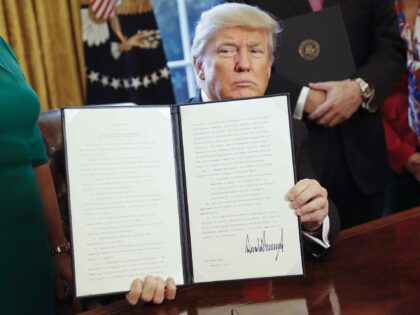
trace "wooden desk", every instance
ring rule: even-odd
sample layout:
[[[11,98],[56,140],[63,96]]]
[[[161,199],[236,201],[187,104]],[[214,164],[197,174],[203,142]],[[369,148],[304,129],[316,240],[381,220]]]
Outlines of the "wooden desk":
[[[230,283],[198,285],[179,289],[175,300],[158,305],[141,305],[132,307],[121,301],[83,313],[84,315],[103,314],[116,314],[195,315],[201,314],[205,315],[282,314],[418,314],[420,306],[420,207],[403,212],[342,231],[336,244],[324,262],[307,261],[306,266],[306,277],[282,278],[272,280],[240,281]]]

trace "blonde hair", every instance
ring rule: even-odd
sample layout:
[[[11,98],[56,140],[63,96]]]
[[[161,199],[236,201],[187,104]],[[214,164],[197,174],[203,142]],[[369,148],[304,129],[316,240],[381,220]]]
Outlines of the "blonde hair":
[[[242,27],[252,29],[266,31],[268,36],[269,53],[273,58],[274,48],[276,45],[276,39],[278,34],[282,31],[282,27],[280,25],[271,15],[257,7],[239,3],[225,3],[216,6],[202,13],[195,30],[195,34],[191,49],[193,59],[194,58],[200,59],[204,54],[204,50],[210,38],[218,31],[223,28]]]

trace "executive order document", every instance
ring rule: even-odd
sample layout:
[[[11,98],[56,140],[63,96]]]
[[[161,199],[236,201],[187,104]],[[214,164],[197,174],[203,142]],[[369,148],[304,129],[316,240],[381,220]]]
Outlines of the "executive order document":
[[[71,217],[76,296],[85,296],[127,291],[133,279],[147,275],[172,276],[178,285],[205,282],[296,275],[303,275],[303,267],[299,220],[286,199],[286,194],[295,182],[291,129],[287,95],[177,106],[73,108],[64,109],[64,131]]]

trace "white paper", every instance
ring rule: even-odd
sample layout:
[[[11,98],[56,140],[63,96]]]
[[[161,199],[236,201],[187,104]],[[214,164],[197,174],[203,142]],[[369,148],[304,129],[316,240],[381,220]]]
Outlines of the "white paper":
[[[294,178],[290,131],[286,96],[271,97],[228,102],[203,104],[181,107],[182,128],[192,253],[194,282],[202,282],[288,275],[298,275],[303,273],[298,221],[297,217],[285,197],[288,191],[294,184]]]
[[[183,273],[174,154],[170,107],[152,108],[142,108],[101,108],[65,109],[65,130],[69,183],[76,291],[77,296],[128,291],[133,278],[149,275],[158,275],[164,278],[172,276],[177,284],[183,284]]]

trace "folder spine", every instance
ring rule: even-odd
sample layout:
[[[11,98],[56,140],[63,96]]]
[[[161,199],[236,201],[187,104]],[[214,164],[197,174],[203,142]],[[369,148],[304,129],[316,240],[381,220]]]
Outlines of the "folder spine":
[[[182,250],[182,255],[184,274],[184,283],[190,286],[193,282],[192,255],[191,250],[191,243],[189,226],[188,211],[187,193],[186,189],[184,161],[182,139],[182,131],[180,117],[180,109],[178,105],[173,105],[171,108],[172,125],[173,131],[174,151],[176,164],[176,174],[178,190],[178,203],[179,209],[180,235]]]

